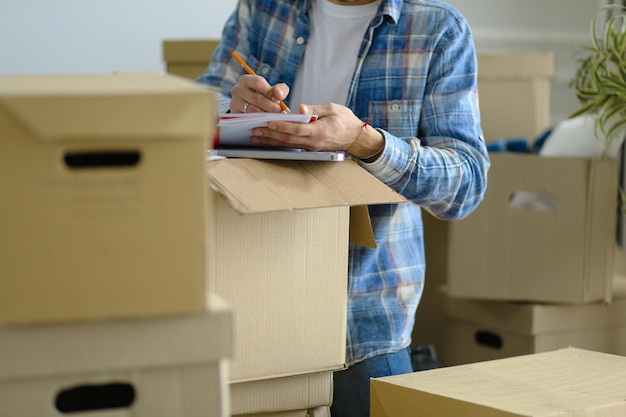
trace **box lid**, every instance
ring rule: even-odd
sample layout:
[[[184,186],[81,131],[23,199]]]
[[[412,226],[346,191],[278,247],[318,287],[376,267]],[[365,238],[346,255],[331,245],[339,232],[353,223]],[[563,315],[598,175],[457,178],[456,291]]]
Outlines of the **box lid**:
[[[378,180],[352,160],[339,162],[285,161],[268,161],[248,159],[225,159],[208,162],[208,170],[212,188],[224,197],[235,210],[243,214],[342,206],[353,206],[350,230],[352,242],[372,247],[373,239],[369,218],[362,207],[366,205],[405,202],[406,199]]]
[[[182,315],[127,320],[18,326],[0,326],[0,383],[13,379],[63,375],[99,371],[126,370],[177,366],[203,362],[211,362],[232,357],[233,343],[233,318],[231,306],[215,294],[209,294],[207,314]]]
[[[437,369],[390,377],[372,379],[371,417],[431,417],[514,417],[611,417],[626,415],[626,361],[625,357],[572,348],[561,350]]]
[[[496,78],[501,79],[529,78],[534,77],[546,77],[551,78],[555,75],[556,67],[556,58],[554,53],[550,52],[537,52],[529,51],[527,52],[506,52],[480,53],[477,55],[478,63],[478,76],[479,80]]]
[[[181,77],[168,74],[151,73],[147,74],[114,74],[1,76],[0,81],[0,111],[6,112],[37,137],[43,140],[59,140],[64,139],[81,140],[100,139],[106,137],[140,138],[153,139],[176,137],[182,139],[204,135],[208,138],[215,122],[209,116],[213,107],[214,93],[208,88]]]
[[[173,39],[163,40],[162,49],[163,59],[168,63],[201,63],[204,65],[208,65],[213,53],[220,41],[219,39],[183,39],[177,40]]]
[[[244,214],[338,206],[351,206],[406,202],[404,198],[363,169],[355,161],[349,160],[341,162],[283,161],[270,161],[247,159],[225,159],[209,162],[207,166],[212,188],[225,197],[231,206],[237,211]]]

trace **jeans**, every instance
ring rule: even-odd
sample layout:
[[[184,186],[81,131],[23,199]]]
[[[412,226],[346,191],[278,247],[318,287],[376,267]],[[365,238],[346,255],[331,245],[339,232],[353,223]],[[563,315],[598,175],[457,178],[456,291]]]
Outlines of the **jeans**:
[[[395,353],[379,355],[357,363],[344,370],[334,372],[333,376],[334,384],[331,417],[369,417],[370,403],[370,378],[381,377],[413,372],[410,356],[410,350],[407,348]]]

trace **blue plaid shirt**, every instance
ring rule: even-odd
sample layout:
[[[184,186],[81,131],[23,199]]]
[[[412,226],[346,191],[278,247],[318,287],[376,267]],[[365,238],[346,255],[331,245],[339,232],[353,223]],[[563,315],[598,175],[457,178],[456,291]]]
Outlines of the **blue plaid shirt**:
[[[477,94],[477,62],[471,31],[462,15],[449,5],[433,0],[383,0],[362,42],[346,105],[362,120],[368,120],[385,135],[386,145],[381,157],[373,163],[360,162],[364,168],[411,201],[397,205],[376,205],[369,208],[377,244],[377,249],[354,246],[350,247],[348,290],[348,313],[346,362],[351,364],[378,354],[394,352],[410,345],[415,313],[422,294],[425,272],[421,206],[440,219],[459,219],[469,215],[482,200],[486,187],[489,161],[480,125]],[[243,73],[241,68],[229,55],[235,48],[253,68],[271,84],[282,82],[292,86],[306,47],[311,27],[307,12],[310,0],[240,0],[238,7],[225,24],[222,40],[212,58],[210,67],[197,81],[218,87],[222,94],[220,112],[228,111],[230,90]]]

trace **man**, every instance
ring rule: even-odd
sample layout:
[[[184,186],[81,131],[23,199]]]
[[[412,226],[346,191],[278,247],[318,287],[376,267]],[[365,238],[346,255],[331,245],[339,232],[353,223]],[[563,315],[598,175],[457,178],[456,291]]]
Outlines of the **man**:
[[[422,293],[425,272],[421,207],[441,219],[460,219],[470,214],[482,200],[486,187],[489,161],[481,130],[477,98],[476,59],[471,32],[463,16],[449,5],[433,0],[241,0],[225,25],[222,39],[212,58],[210,66],[197,81],[218,87],[221,93],[220,112],[281,112],[281,99],[294,111],[319,115],[316,122],[308,124],[273,122],[266,128],[255,129],[253,141],[269,146],[298,147],[308,150],[345,150],[359,161],[362,167],[411,201],[405,204],[373,206],[369,209],[377,244],[377,249],[351,246],[349,261],[348,318],[346,352],[347,370],[335,372],[332,417],[369,416],[369,378],[411,372],[409,348],[415,313]],[[235,50],[259,76],[248,75],[230,55]]]

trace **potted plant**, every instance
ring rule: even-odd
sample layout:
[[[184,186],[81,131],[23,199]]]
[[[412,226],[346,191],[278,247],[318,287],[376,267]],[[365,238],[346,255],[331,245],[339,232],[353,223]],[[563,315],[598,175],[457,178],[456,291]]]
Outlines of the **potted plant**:
[[[594,118],[595,133],[597,138],[605,141],[604,146],[605,151],[619,149],[624,141],[626,128],[626,33],[624,26],[626,19],[626,7],[619,5],[610,5],[602,8],[591,21],[591,44],[581,48],[577,61],[579,65],[575,77],[570,84],[575,90],[581,104],[569,117],[590,116]],[[599,27],[599,19],[603,19],[603,23]]]

